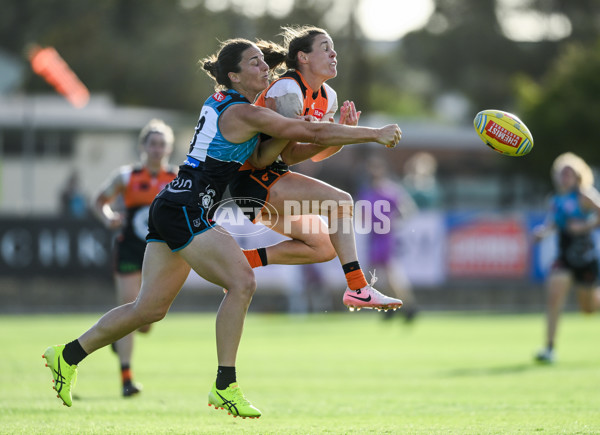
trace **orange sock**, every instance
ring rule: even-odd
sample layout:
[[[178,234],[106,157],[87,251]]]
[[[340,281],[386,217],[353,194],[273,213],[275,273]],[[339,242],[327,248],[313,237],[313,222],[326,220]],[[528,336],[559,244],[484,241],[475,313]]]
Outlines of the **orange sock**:
[[[357,290],[362,288],[368,285],[366,280],[364,274],[361,269],[357,269],[359,270],[354,270],[349,272],[345,274],[347,280],[348,286],[351,290]]]
[[[242,250],[243,254],[245,255],[247,260],[249,264],[252,268],[255,268],[263,266],[263,263],[261,258],[258,252],[258,249],[250,249],[248,250]]]
[[[122,381],[123,383],[130,382],[132,378],[131,368],[127,368],[121,370]]]

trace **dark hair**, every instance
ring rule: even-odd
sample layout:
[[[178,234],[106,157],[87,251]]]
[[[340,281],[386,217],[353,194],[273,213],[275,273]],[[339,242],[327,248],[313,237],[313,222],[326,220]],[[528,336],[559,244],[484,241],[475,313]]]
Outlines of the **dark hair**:
[[[227,73],[234,72],[241,72],[240,64],[242,57],[242,53],[251,46],[255,46],[263,52],[265,62],[270,69],[274,69],[285,61],[287,52],[284,48],[273,42],[269,41],[259,40],[255,43],[249,40],[241,38],[227,40],[221,43],[219,52],[201,60],[200,61],[204,70],[217,81],[217,88],[222,87],[229,89],[233,85]]]
[[[201,60],[200,61],[204,70],[215,79],[218,85],[227,88],[231,88],[231,81],[228,75],[229,72],[239,72],[240,68],[239,63],[241,62],[242,54],[246,49],[253,45],[251,41],[240,38],[223,41],[221,45],[219,52]]]
[[[261,40],[257,40],[256,45],[262,52],[264,56],[264,60],[272,71],[282,65],[286,61],[288,53],[286,49],[280,45],[271,41]]]
[[[328,33],[323,29],[312,26],[291,26],[287,27],[282,27],[283,32],[281,34],[284,39],[284,45],[288,51],[285,63],[289,69],[298,69],[298,63],[297,56],[300,51],[307,53],[312,52],[312,45],[316,36],[321,34],[328,35]]]

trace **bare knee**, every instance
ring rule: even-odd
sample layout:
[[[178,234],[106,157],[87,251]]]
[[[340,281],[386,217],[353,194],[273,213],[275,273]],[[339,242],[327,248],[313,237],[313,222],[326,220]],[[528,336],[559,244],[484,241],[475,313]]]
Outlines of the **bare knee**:
[[[341,203],[353,203],[353,198],[351,194],[345,191],[336,188],[332,199],[333,199]]]
[[[228,291],[228,295],[230,295],[238,297],[248,301],[249,302],[252,298],[256,289],[256,280],[253,272],[250,268],[248,270],[237,274],[235,278],[235,282],[229,285]]]
[[[141,332],[148,332],[150,328],[152,323],[158,322],[164,318],[168,312],[169,306],[158,305],[148,306],[141,306],[137,301],[135,304],[135,311],[140,325],[138,329]]]
[[[147,324],[137,329],[138,332],[141,333],[145,334],[149,332],[151,328],[151,324]]]
[[[315,254],[313,260],[317,263],[326,262],[336,258],[337,254],[327,234],[321,234],[324,236],[319,238],[315,246]]]

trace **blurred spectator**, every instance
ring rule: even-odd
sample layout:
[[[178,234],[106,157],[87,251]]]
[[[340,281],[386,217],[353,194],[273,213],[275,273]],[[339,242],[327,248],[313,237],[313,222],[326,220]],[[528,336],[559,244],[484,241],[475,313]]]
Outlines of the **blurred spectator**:
[[[79,172],[75,169],[74,169],[69,176],[60,194],[61,215],[72,217],[79,219],[85,218],[88,212],[87,205],[87,200],[81,188]]]
[[[592,233],[600,224],[600,194],[593,186],[594,180],[592,171],[584,160],[572,153],[568,152],[557,157],[553,164],[551,173],[556,192],[551,201],[551,208],[545,223],[534,229],[535,240],[540,240],[556,230],[558,231],[558,256],[552,266],[547,282],[547,307],[546,346],[535,356],[538,362],[553,363],[555,358],[554,346],[559,317],[569,291],[574,286],[580,310],[585,313],[592,313],[600,307],[600,290],[597,286],[599,270],[595,244]]]
[[[418,152],[406,161],[404,167],[404,176],[403,183],[406,189],[411,195],[420,210],[436,208],[440,205],[440,190],[436,176],[437,168],[437,162],[435,158],[432,154],[425,152]]]
[[[366,173],[369,179],[368,185],[359,192],[358,199],[369,202],[372,206],[364,209],[364,213],[357,218],[364,219],[364,223],[370,225],[370,230],[367,235],[367,249],[369,269],[374,269],[382,282],[381,287],[387,287],[393,291],[395,297],[402,299],[404,303],[401,311],[405,316],[407,321],[412,320],[418,311],[416,300],[412,290],[412,286],[396,256],[396,230],[401,221],[412,216],[419,210],[411,196],[401,184],[393,180],[389,175],[386,162],[382,157],[374,155],[368,159],[366,166]],[[386,314],[386,318],[390,318],[394,312],[390,310]]]

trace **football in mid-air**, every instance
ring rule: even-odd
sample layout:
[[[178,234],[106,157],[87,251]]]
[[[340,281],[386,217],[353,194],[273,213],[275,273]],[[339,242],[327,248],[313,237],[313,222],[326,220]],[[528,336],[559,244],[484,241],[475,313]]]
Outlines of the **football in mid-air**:
[[[476,116],[474,120],[474,126],[477,133],[484,143],[494,150],[502,154],[512,156],[522,156],[529,153],[532,149],[534,144],[532,135],[527,127],[516,115],[499,110],[490,109],[481,111]]]

